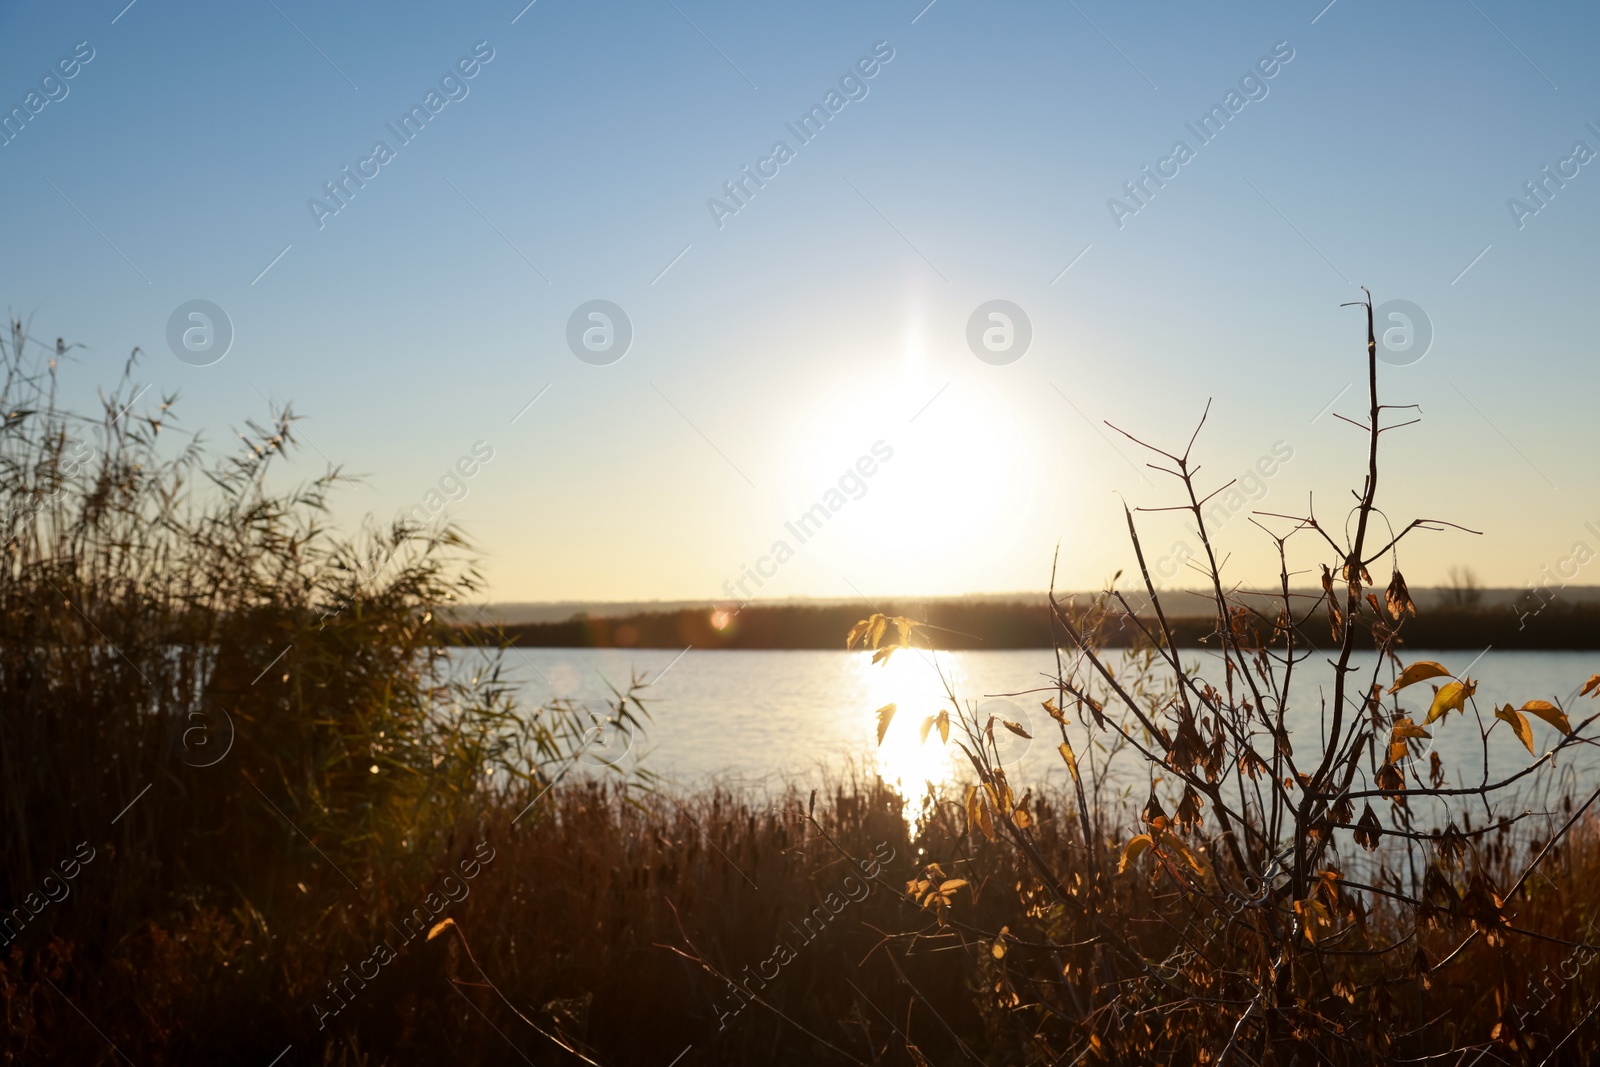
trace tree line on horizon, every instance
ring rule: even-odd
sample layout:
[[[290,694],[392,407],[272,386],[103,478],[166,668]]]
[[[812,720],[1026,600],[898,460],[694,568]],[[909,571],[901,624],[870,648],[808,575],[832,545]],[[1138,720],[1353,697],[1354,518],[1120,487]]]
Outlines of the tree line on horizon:
[[[501,641],[514,647],[769,650],[843,650],[840,635],[862,614],[859,605],[751,605],[735,613],[706,608],[642,611],[614,617],[575,616],[563,621],[510,624],[456,624],[449,639],[462,642]],[[1436,608],[1415,620],[1406,635],[1408,647],[1422,649],[1572,650],[1600,650],[1600,603],[1554,602],[1538,611],[1496,610],[1467,605]],[[1051,649],[1057,640],[1047,605],[944,601],[919,604],[886,603],[882,613],[916,617],[922,625],[919,635],[929,647],[953,651]],[[1170,618],[1177,646],[1202,649],[1214,643],[1216,616],[1198,613]],[[1142,614],[1112,615],[1105,637],[1108,647],[1128,647],[1136,641]],[[1318,639],[1317,627],[1302,627],[1302,637],[1314,646]]]

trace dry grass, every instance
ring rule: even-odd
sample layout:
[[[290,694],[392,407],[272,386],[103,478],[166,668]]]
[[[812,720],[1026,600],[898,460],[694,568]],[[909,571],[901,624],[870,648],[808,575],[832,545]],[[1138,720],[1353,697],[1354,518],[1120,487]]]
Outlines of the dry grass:
[[[514,830],[490,829],[493,857],[435,917],[453,919],[488,977],[525,1019],[499,1000],[453,936],[403,938],[469,844],[417,877],[350,871],[362,883],[327,912],[305,899],[265,902],[274,918],[250,904],[171,899],[106,943],[54,938],[10,951],[3,974],[8,1053],[14,1062],[112,1062],[107,1038],[136,1063],[266,1062],[291,1043],[304,1063],[575,1063],[558,1040],[605,1064],[666,1062],[689,1046],[684,1063],[915,1063],[912,1045],[930,1062],[1046,1063],[1096,1036],[1105,1062],[1149,1062],[1141,1018],[1117,1013],[1097,981],[1094,934],[1056,905],[1007,843],[967,834],[962,813],[944,805],[913,840],[900,820],[900,799],[878,784],[857,783],[818,797],[812,823],[808,798],[792,795],[773,805],[722,794],[685,798],[631,795],[619,787],[584,782],[556,788]],[[1600,1048],[1600,1031],[1582,1023],[1600,995],[1596,969],[1566,946],[1530,938],[1512,955],[1476,942],[1440,966],[1462,937],[1443,924],[1422,945],[1434,965],[1425,984],[1379,991],[1365,957],[1352,956],[1322,1010],[1341,1009],[1356,1028],[1377,996],[1422,1032],[1409,1056],[1432,1044],[1483,1041],[1505,983],[1520,989],[1541,1054],[1575,1030],[1555,1062],[1587,1062]],[[1600,823],[1584,820],[1515,907],[1519,927],[1561,936],[1594,920],[1600,864]],[[1115,876],[1107,918],[1153,955],[1174,942],[1171,909],[1183,906],[1170,880],[1130,871]],[[1084,857],[1071,810],[1036,798],[1038,847],[1061,870],[1083,870]],[[906,896],[906,882],[931,860],[969,883],[939,917]],[[346,976],[382,942],[396,953],[370,982],[345,985],[346,1008],[318,1029],[319,1010],[337,1004],[326,983]],[[87,865],[65,907],[88,910],[117,881],[112,856]],[[720,975],[738,982],[760,973],[782,943],[795,952],[742,1008]],[[866,861],[886,845],[894,853],[865,899],[843,854]],[[1408,958],[1410,916],[1398,910],[1368,916],[1373,931],[1388,930]],[[1528,846],[1505,834],[1485,854],[1502,878]],[[839,915],[795,932],[834,893]],[[292,878],[304,856],[260,856]],[[504,828],[515,808],[484,812],[486,825]],[[1003,958],[994,958],[991,932],[1007,927]],[[64,999],[84,1010],[104,1039]]]

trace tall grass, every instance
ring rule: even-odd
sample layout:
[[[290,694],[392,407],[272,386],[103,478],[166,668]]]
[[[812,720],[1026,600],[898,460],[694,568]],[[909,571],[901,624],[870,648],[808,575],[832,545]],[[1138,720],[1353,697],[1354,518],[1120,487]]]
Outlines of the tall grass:
[[[231,1016],[209,1001],[224,994],[244,1005],[305,998],[314,973],[286,966],[293,945],[308,944],[331,960],[369,951],[387,916],[409,908],[415,890],[485,837],[492,807],[539,791],[583,743],[592,725],[571,705],[517,709],[494,648],[483,649],[482,669],[465,676],[439,645],[433,615],[479,588],[459,530],[399,523],[343,537],[327,525],[329,494],[345,479],[336,469],[299,481],[279,466],[297,442],[290,410],[245,425],[236,443],[213,450],[182,428],[171,397],[155,398],[138,386],[138,352],[88,416],[60,403],[60,377],[72,353],[62,342],[43,347],[14,319],[0,342],[0,510],[6,523],[0,573],[0,835],[9,981],[51,978],[60,992],[30,981],[12,1007],[27,1021],[99,1005],[110,1029],[142,1019],[151,1029],[133,1043],[184,1048],[189,1036]],[[205,1009],[168,1015],[134,992],[146,970],[118,979],[124,967],[151,953],[199,968],[180,984],[167,974],[149,990],[158,1002]],[[234,1040],[285,1025],[268,1014],[235,1020]],[[618,715],[643,711],[621,698]]]

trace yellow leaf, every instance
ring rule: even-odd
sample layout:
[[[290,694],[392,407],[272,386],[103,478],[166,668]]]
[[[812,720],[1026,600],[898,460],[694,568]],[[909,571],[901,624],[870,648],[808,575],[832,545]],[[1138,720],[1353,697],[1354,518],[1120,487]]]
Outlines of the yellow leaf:
[[[1293,902],[1293,909],[1300,919],[1303,930],[1309,942],[1315,943],[1318,936],[1318,927],[1329,925],[1327,906],[1320,902],[1308,899]]]
[[[880,708],[876,713],[878,720],[878,743],[880,747],[886,735],[887,730],[896,712],[896,706],[893,702]]]
[[[995,836],[988,810],[977,787],[969,787],[967,798],[967,810],[969,834],[975,828],[986,836],[990,840],[994,840]]]
[[[930,730],[935,724],[936,718],[931,716],[924,720],[920,727],[920,742],[925,744]]]
[[[868,640],[873,648],[878,647],[884,634],[888,620],[882,614],[875,614],[871,619],[871,623]]]
[[[1013,733],[1026,739],[1032,740],[1031,735],[1019,724],[1006,720],[1001,720],[1004,726]]]
[[[1059,746],[1059,750],[1074,780],[1075,784],[1079,783],[1079,774],[1077,762],[1073,751],[1069,743],[1063,741]]]
[[[1416,725],[1410,717],[1401,717],[1393,724],[1387,757],[1388,763],[1398,763],[1406,757],[1408,750],[1406,739],[1410,738],[1427,739],[1431,738],[1431,733]]]
[[[427,934],[426,940],[430,941],[441,934],[447,927],[451,927],[456,925],[453,918],[446,918],[432,927]]]
[[[1389,693],[1393,694],[1406,687],[1417,682],[1436,677],[1450,676],[1450,672],[1437,662],[1429,661],[1418,661],[1405,668],[1390,689]]]
[[[1003,927],[996,937],[992,945],[991,950],[992,957],[997,960],[1002,959],[1007,951],[1004,942],[1004,937],[1008,931],[1008,927]]]
[[[1195,854],[1180,838],[1169,832],[1164,832],[1160,835],[1162,848],[1175,852],[1198,874],[1202,875],[1205,873],[1203,864]]]
[[[951,893],[956,889],[968,885],[968,880],[956,878],[942,881],[939,887],[939,892],[948,896]]]
[[[1511,727],[1518,740],[1523,743],[1531,755],[1534,751],[1533,738],[1531,727],[1524,716],[1507,704],[1495,711],[1496,718],[1507,722]]]
[[[1035,821],[1027,809],[1031,794],[1025,794],[1021,802],[1016,805],[1015,810],[1011,813],[1012,821],[1017,828],[1025,830],[1034,825]]]
[[[1594,694],[1600,697],[1600,674],[1594,674],[1584,684],[1580,692],[1580,696]]]
[[[1524,704],[1520,710],[1538,717],[1564,734],[1570,734],[1572,730],[1568,718],[1557,706],[1542,700],[1530,700]]]
[[[870,619],[860,621],[853,626],[849,632],[847,639],[847,649],[854,648],[870,630],[872,624]]]
[[[872,664],[887,663],[898,646],[893,645],[880,648],[874,652],[872,659]]]
[[[950,727],[950,722],[948,710],[942,710],[936,718],[936,724],[940,734],[942,743],[948,743]]]
[[[1118,869],[1119,873],[1125,871],[1129,864],[1134,860],[1144,851],[1153,845],[1153,840],[1149,834],[1139,834],[1130,839],[1125,846],[1120,860]]]
[[[1013,807],[1013,795],[1002,771],[997,770],[994,776],[995,784],[984,784],[992,805],[1001,815],[1008,815]]]
[[[1462,712],[1465,701],[1475,693],[1476,685],[1469,680],[1464,681],[1452,681],[1437,689],[1424,724],[1431,724],[1451,710]]]

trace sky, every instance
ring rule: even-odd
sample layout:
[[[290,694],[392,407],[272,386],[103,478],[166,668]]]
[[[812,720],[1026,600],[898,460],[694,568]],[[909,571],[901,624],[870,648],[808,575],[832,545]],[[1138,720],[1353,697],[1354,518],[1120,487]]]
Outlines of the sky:
[[[293,476],[310,479],[332,462],[361,477],[334,505],[344,528],[414,510],[461,523],[480,551],[490,599],[530,601],[945,595],[1045,588],[1094,588],[1133,563],[1121,508],[1179,504],[1179,487],[1110,426],[1180,452],[1211,401],[1194,453],[1206,491],[1241,478],[1215,531],[1232,580],[1273,582],[1277,558],[1251,513],[1316,514],[1337,530],[1364,468],[1364,388],[1363,285],[1384,313],[1383,400],[1420,406],[1421,423],[1385,434],[1380,502],[1395,528],[1422,516],[1480,530],[1413,534],[1398,561],[1416,587],[1465,564],[1487,585],[1599,581],[1577,543],[1600,550],[1600,478],[1594,462],[1594,251],[1600,196],[1600,73],[1591,60],[1600,14],[1592,5],[1350,0],[1220,5],[866,0],[790,5],[674,0],[345,4],[252,0],[226,5],[115,0],[0,9],[0,186],[6,197],[0,300],[38,336],[77,342],[67,390],[91,399],[137,346],[148,400],[176,391],[180,424],[225,449],[244,420],[288,400],[304,418]],[[1158,582],[1191,586],[1196,539],[1171,512],[1138,516]]]

